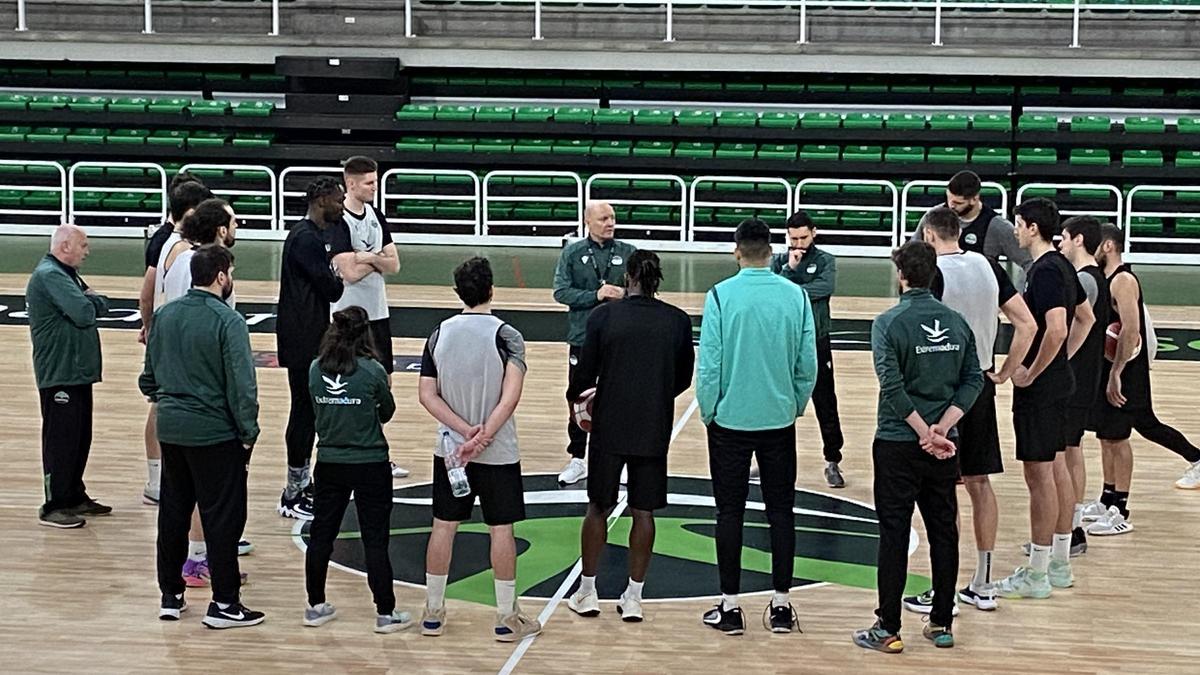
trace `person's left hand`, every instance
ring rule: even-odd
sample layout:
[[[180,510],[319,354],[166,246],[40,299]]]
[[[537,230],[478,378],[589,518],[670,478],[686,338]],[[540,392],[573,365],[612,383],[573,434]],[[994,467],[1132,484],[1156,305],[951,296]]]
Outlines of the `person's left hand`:
[[[1015,387],[1021,388],[1025,388],[1031,385],[1033,380],[1028,369],[1024,366],[1020,366],[1012,376],[1012,382]]]

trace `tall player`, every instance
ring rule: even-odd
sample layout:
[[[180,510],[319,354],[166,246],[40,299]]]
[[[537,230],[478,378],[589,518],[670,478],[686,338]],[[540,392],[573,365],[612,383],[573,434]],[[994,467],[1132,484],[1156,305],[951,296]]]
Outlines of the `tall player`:
[[[1192,464],[1175,485],[1182,489],[1200,489],[1200,450],[1175,429],[1162,423],[1153,412],[1146,329],[1143,321],[1144,305],[1140,282],[1130,265],[1124,263],[1121,256],[1125,240],[1122,231],[1109,223],[1101,226],[1101,243],[1096,257],[1108,278],[1114,319],[1121,323],[1115,357],[1111,364],[1106,358],[1102,365],[1102,383],[1105,388],[1097,403],[1095,419],[1103,458],[1110,466],[1115,489],[1111,496],[1107,513],[1086,530],[1091,535],[1117,535],[1132,531],[1127,504],[1131,482],[1133,461],[1130,440],[1132,430],[1137,430],[1141,436],[1178,454]]]
[[[373,206],[378,186],[378,164],[365,156],[354,156],[344,162],[345,193],[343,223],[332,226],[327,232],[333,262],[344,282],[343,296],[331,305],[331,313],[352,306],[358,306],[366,310],[377,355],[388,376],[389,386],[394,367],[391,327],[384,275],[399,272],[400,262],[385,216]],[[401,478],[408,476],[410,472],[391,462],[392,477]]]
[[[1030,254],[1022,249],[1013,234],[1013,227],[1003,216],[986,205],[981,198],[982,183],[978,175],[970,171],[960,171],[951,178],[947,185],[945,206],[954,211],[961,221],[960,245],[964,250],[978,252],[993,260],[997,260],[1002,255],[1028,272],[1031,262]],[[928,213],[918,225],[913,239],[921,240]]]
[[[1025,297],[1038,326],[1034,341],[1021,367],[1014,373],[1013,414],[1017,458],[1023,463],[1025,480],[1030,493],[1031,545],[1029,563],[996,584],[997,595],[1008,598],[1048,598],[1053,587],[1066,588],[1074,584],[1069,557],[1072,515],[1075,501],[1073,484],[1065,462],[1067,409],[1075,384],[1067,359],[1079,349],[1095,319],[1072,264],[1054,248],[1053,237],[1061,231],[1058,209],[1052,201],[1036,197],[1017,206],[1017,238],[1034,260],[1029,269]]]

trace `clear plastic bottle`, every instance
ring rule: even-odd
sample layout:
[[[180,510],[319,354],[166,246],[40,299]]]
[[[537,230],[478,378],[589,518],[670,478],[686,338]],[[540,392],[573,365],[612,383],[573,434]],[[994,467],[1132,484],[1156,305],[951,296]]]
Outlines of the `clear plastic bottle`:
[[[462,462],[459,450],[450,438],[449,432],[443,430],[441,441],[445,465],[453,495],[458,498],[467,497],[471,491],[464,462]]]

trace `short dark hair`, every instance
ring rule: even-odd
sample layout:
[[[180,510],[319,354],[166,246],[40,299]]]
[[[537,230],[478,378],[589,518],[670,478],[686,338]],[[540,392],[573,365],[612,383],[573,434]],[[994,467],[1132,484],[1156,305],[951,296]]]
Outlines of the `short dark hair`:
[[[929,288],[937,271],[937,256],[933,247],[923,241],[909,241],[892,252],[892,261],[910,288]]]
[[[486,258],[477,256],[469,259],[460,264],[454,271],[455,292],[466,305],[471,308],[478,306],[487,302],[492,298],[494,279],[490,261]]]
[[[168,185],[168,194],[180,185],[191,182],[203,184],[199,178],[190,172],[181,171],[174,176],[173,176]]]
[[[1055,236],[1061,232],[1059,211],[1055,203],[1047,198],[1038,197],[1026,200],[1016,207],[1015,214],[1023,219],[1027,225],[1036,224],[1040,237],[1048,242],[1052,242]]]
[[[230,221],[227,202],[218,198],[210,198],[197,205],[191,215],[185,219],[182,225],[182,238],[200,245],[210,244],[216,241],[219,228],[228,226]]]
[[[757,218],[749,218],[741,222],[735,231],[734,238],[737,248],[744,256],[752,260],[761,260],[769,257],[771,253],[770,241],[771,237],[769,226],[763,221]]]
[[[1094,255],[1101,242],[1101,224],[1095,217],[1087,215],[1070,217],[1062,223],[1062,227],[1071,238],[1082,235],[1084,248],[1089,255]]]
[[[815,225],[811,217],[803,210],[798,210],[789,217],[786,222],[787,229],[795,229],[800,228],[815,229]]]
[[[310,182],[306,189],[306,197],[307,203],[311,205],[326,196],[343,191],[341,183],[331,177],[325,176],[320,176]]]
[[[626,262],[626,273],[630,281],[637,283],[643,296],[652,297],[657,294],[660,283],[663,278],[660,260],[655,252],[645,249],[639,249],[632,254]]]
[[[214,283],[219,273],[224,272],[228,274],[234,262],[234,257],[231,251],[225,247],[213,244],[209,244],[201,247],[193,254],[190,263],[190,269],[193,287],[206,287]]]
[[[213,197],[213,193],[202,183],[197,180],[193,179],[173,185],[168,194],[169,213],[173,222],[178,223],[183,219],[188,211],[195,208],[202,202]]]
[[[1112,241],[1115,245],[1118,251],[1123,251],[1125,238],[1124,232],[1118,227],[1111,223],[1105,223],[1100,226],[1100,239],[1097,248],[1106,241]]]
[[[947,188],[951,194],[964,198],[972,198],[979,194],[981,190],[981,180],[979,176],[973,172],[964,170],[957,173],[952,177],[948,183]]]
[[[378,171],[378,163],[371,158],[364,156],[353,156],[343,161],[343,170],[346,175],[363,175]]]
[[[930,210],[925,217],[925,227],[930,230],[940,239],[946,241],[957,241],[961,233],[961,222],[957,214],[947,206],[941,205]]]

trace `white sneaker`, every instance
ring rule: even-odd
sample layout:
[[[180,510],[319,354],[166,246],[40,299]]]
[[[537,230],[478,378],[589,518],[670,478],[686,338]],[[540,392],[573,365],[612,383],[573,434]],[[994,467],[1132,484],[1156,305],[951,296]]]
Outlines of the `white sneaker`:
[[[564,468],[558,477],[558,482],[560,486],[570,485],[578,482],[586,478],[588,474],[587,465],[583,459],[573,457]]]
[[[1124,518],[1116,506],[1111,506],[1105,516],[1088,527],[1086,531],[1088,535],[1103,536],[1107,536],[1123,534],[1133,531],[1133,525]]]
[[[598,601],[598,595],[595,590],[586,593],[581,590],[577,590],[567,601],[568,608],[575,613],[581,616],[588,617],[594,617],[599,615],[601,611]]]
[[[995,596],[995,590],[989,585],[984,588],[980,591],[976,591],[972,584],[970,584],[958,592],[958,599],[963,602],[973,606],[982,611],[995,611],[998,607],[998,603]]]
[[[1190,466],[1180,479],[1175,482],[1175,486],[1180,489],[1195,490],[1200,489],[1200,460]]]
[[[401,478],[405,478],[410,475],[410,471],[399,466],[393,462],[390,463],[392,477],[397,479]]]
[[[627,591],[620,597],[617,610],[624,622],[641,622],[643,619],[642,605],[640,597],[634,597]]]
[[[624,486],[628,486],[628,468],[623,466],[619,480],[619,484]]]
[[[1101,519],[1106,515],[1108,508],[1098,500],[1086,504],[1082,511],[1082,522],[1094,522]]]

